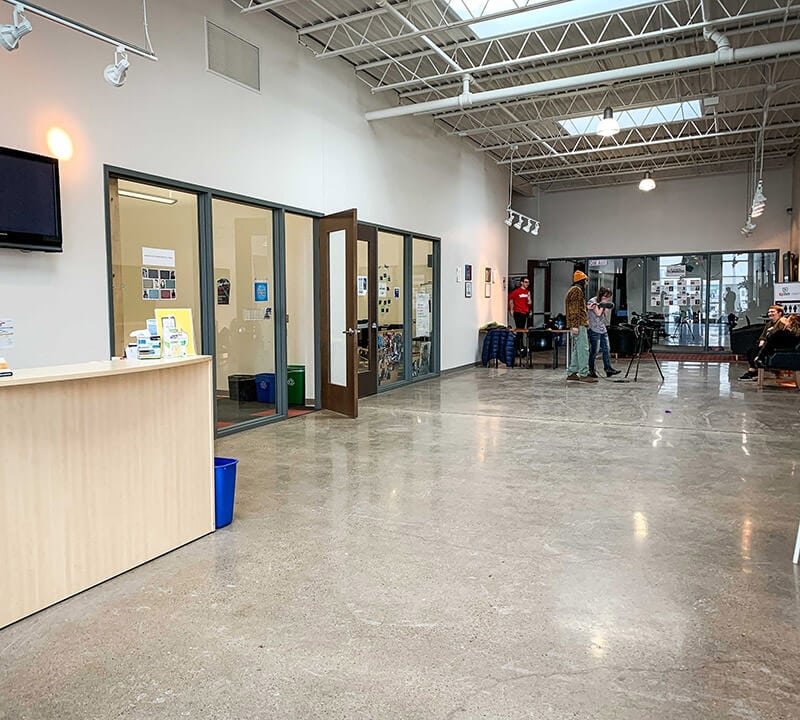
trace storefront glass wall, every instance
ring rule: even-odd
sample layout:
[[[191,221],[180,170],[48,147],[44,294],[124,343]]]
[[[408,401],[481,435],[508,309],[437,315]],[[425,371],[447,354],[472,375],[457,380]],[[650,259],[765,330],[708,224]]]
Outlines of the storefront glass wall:
[[[412,377],[424,376],[432,373],[432,349],[434,302],[434,245],[432,241],[413,237],[412,243]]]
[[[405,380],[404,334],[403,336],[405,322],[403,288],[404,270],[404,236],[384,231],[378,231],[378,384],[382,387]]]
[[[214,273],[216,289],[215,305],[217,425],[218,429],[263,418],[276,413],[276,369],[274,301],[275,282],[272,211],[265,208],[214,198],[212,204]]]

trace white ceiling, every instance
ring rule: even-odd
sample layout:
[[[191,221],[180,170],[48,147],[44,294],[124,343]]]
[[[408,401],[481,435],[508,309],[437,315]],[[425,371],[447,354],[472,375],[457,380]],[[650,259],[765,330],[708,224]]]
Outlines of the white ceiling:
[[[230,0],[246,14],[268,13],[295,28],[300,42],[321,61],[346,61],[377,97],[396,113],[430,114],[441,127],[514,172],[516,190],[529,193],[536,187],[550,191],[637,182],[646,170],[658,179],[754,170],[754,159],[762,140],[764,168],[783,167],[797,148],[800,126],[800,0],[416,0]],[[612,109],[618,114],[661,105],[697,101],[703,114],[693,118],[651,112],[646,125],[624,129],[613,138],[570,134],[562,123]],[[457,104],[468,74],[471,106]],[[498,90],[503,98],[483,94]],[[476,25],[478,14],[487,21]]]

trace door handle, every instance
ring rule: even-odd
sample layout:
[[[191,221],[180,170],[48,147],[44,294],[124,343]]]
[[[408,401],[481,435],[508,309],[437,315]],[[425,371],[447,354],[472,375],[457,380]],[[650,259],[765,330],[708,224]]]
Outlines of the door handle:
[[[341,332],[344,334],[353,335],[355,334],[355,330],[351,328],[349,328],[346,330]]]

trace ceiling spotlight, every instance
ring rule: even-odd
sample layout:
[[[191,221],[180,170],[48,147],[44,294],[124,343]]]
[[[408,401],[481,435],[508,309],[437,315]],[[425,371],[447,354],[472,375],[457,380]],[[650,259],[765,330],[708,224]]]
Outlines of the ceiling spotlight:
[[[118,46],[115,52],[115,62],[104,69],[104,77],[108,83],[115,87],[119,87],[125,84],[127,72],[129,65],[128,57],[123,46]]]
[[[598,124],[596,130],[596,135],[603,137],[610,137],[617,134],[620,130],[619,124],[613,116],[613,112],[612,108],[608,107],[604,111],[602,120]]]
[[[759,179],[757,185],[752,204],[751,213],[751,217],[758,217],[763,214],[766,204],[766,198],[763,192],[763,183],[762,179]]]
[[[507,210],[508,216],[504,221],[505,224],[510,227],[512,225],[513,221],[513,217],[514,213],[509,209]]]
[[[645,192],[649,192],[655,189],[656,185],[655,180],[651,176],[650,172],[646,171],[643,177],[638,186],[639,190]]]
[[[521,214],[518,219],[514,224],[513,227],[517,229],[521,229],[522,228],[523,220]]]
[[[534,227],[531,233],[535,236],[539,234],[540,225],[539,221],[536,221]]]
[[[526,232],[530,232],[533,224],[533,220],[532,219],[528,219],[526,226],[524,227],[524,231]]]
[[[14,9],[13,16],[13,24],[0,25],[0,43],[6,50],[10,51],[17,50],[19,39],[32,31],[32,26],[30,22],[24,15],[24,8],[21,4],[17,4]]]

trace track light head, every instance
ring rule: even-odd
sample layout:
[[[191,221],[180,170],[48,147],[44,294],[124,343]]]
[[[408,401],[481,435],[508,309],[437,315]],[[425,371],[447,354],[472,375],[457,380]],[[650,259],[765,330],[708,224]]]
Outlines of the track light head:
[[[513,224],[514,228],[519,229],[521,229],[523,223],[522,216],[519,216],[518,220]]]
[[[766,198],[763,192],[763,180],[759,178],[755,191],[751,208],[751,217],[758,217],[762,215],[766,206]]]
[[[531,232],[531,231],[533,224],[533,220],[529,218],[524,228],[524,232]]]
[[[30,22],[24,15],[24,7],[21,5],[16,5],[13,14],[13,24],[0,25],[0,43],[6,50],[11,51],[17,49],[20,38],[32,31],[32,26]]]
[[[540,227],[540,222],[536,221],[532,231],[531,231],[534,236],[538,236]]]
[[[655,189],[656,185],[655,180],[651,176],[650,172],[646,171],[642,179],[639,184],[639,190],[645,192],[649,192]]]
[[[507,208],[507,213],[508,213],[507,217],[504,221],[505,224],[510,227],[512,225],[513,221],[514,212],[512,210],[508,209]]]
[[[128,69],[130,64],[124,46],[118,46],[115,52],[115,62],[107,66],[104,71],[104,77],[108,83],[115,87],[120,87],[125,83]]]
[[[606,107],[604,111],[602,120],[598,124],[596,130],[596,135],[603,137],[610,137],[617,134],[620,130],[619,124],[613,116],[613,109],[610,107]]]

